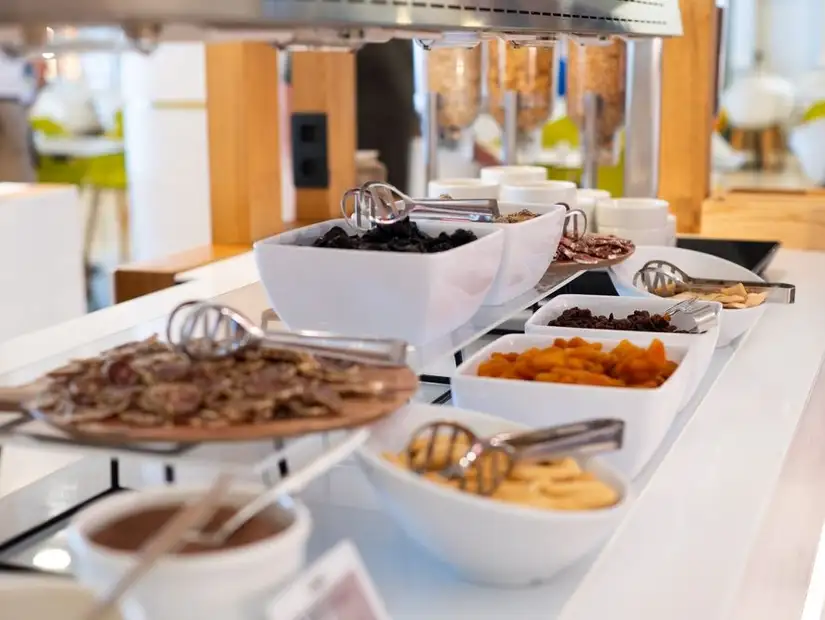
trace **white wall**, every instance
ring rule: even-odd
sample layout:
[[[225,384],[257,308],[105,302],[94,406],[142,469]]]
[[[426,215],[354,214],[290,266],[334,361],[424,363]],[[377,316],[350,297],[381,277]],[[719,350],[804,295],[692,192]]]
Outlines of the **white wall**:
[[[148,57],[133,52],[123,56],[121,71],[124,100],[127,162],[130,184],[131,231],[134,260],[150,260],[211,243],[208,138],[206,107],[205,52],[202,44],[165,44]]]
[[[761,42],[764,48],[766,65],[771,71],[792,79],[820,66],[820,61],[825,61],[825,46],[823,32],[825,28],[825,0],[729,0],[729,21],[730,25],[728,53],[729,63],[734,75],[750,68],[755,50]]]

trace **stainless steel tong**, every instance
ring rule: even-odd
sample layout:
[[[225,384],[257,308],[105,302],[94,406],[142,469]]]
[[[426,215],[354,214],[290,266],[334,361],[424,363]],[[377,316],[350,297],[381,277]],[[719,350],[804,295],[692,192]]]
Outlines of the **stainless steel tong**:
[[[670,319],[670,324],[677,328],[678,331],[698,334],[705,333],[714,327],[718,324],[718,311],[708,303],[703,302],[697,299],[685,299],[667,309],[664,314]]]
[[[347,223],[356,230],[367,231],[378,225],[391,224],[412,217],[416,219],[433,219],[493,223],[500,215],[497,201],[485,199],[452,199],[448,198],[430,199],[413,199],[391,185],[383,182],[372,181],[347,191],[341,199],[341,213]],[[354,210],[350,213],[350,202]]]
[[[167,323],[167,341],[192,359],[218,359],[230,356],[249,347],[262,344],[300,351],[324,357],[364,364],[388,366],[401,366],[406,365],[407,343],[399,340],[354,338],[336,336],[318,332],[264,332],[241,313],[225,305],[208,302],[190,301],[179,305],[171,314]]]
[[[766,293],[766,302],[784,304],[792,304],[795,300],[795,285],[784,283],[771,283],[767,282],[698,278],[691,276],[675,265],[667,261],[661,260],[651,260],[644,264],[634,276],[633,285],[654,293],[663,289],[673,289],[675,293],[688,291],[707,292],[719,292],[719,289],[742,284],[749,293]]]
[[[581,456],[619,450],[623,445],[624,422],[616,419],[596,419],[588,421],[517,433],[502,433],[486,438],[480,438],[464,425],[450,421],[438,421],[426,424],[414,432],[407,447],[407,458],[411,470],[419,474],[435,472],[451,480],[457,480],[461,489],[487,496],[491,495],[507,477],[517,463],[527,461],[544,461],[556,459],[573,454]],[[476,475],[470,476],[472,470]]]

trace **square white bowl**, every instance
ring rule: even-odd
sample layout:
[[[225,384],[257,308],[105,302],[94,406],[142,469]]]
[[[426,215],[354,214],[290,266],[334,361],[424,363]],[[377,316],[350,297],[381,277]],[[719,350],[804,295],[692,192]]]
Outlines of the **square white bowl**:
[[[527,429],[522,425],[484,414],[450,407],[420,404],[412,404],[373,427],[370,439],[357,452],[359,461],[385,508],[411,538],[467,580],[492,586],[524,586],[548,580],[580,559],[610,537],[626,512],[631,496],[626,480],[601,459],[584,459],[581,464],[619,492],[623,500],[614,507],[592,511],[551,511],[520,506],[479,497],[428,481],[385,460],[381,453],[403,451],[413,432],[428,422],[446,419],[464,424],[479,435],[488,436],[500,432]]]
[[[664,260],[672,263],[693,277],[706,278],[764,282],[763,278],[741,266],[713,255],[677,247],[649,246],[637,246],[633,254],[626,260],[609,268],[608,273],[615,288],[620,296],[650,297],[657,298],[652,294],[633,285],[634,274],[646,263],[651,260]],[[718,347],[725,347],[748,331],[759,321],[765,310],[765,304],[754,308],[742,309],[722,309],[720,317]]]
[[[588,330],[572,330],[565,328],[555,332],[549,327],[547,332],[540,334],[520,334],[504,336],[479,351],[457,369],[451,381],[453,401],[457,406],[492,414],[534,428],[577,422],[603,417],[619,418],[625,422],[624,446],[621,451],[603,456],[604,461],[631,479],[637,475],[660,445],[682,404],[695,364],[696,344],[665,345],[668,358],[679,363],[679,367],[663,385],[657,388],[629,388],[562,384],[482,377],[477,376],[478,366],[495,352],[523,352],[533,347],[544,348],[551,346],[556,338],[580,337],[589,341],[602,343],[609,350],[624,340],[617,332],[596,336]],[[655,337],[649,333],[626,338],[638,346],[647,346]]]
[[[495,280],[482,305],[487,306],[501,305],[530,290],[540,281],[553,259],[563,233],[566,210],[562,205],[498,202],[502,216],[526,209],[540,216],[520,223],[503,224],[478,224],[498,228],[504,232],[505,238],[502,260]]]
[[[272,307],[289,329],[325,331],[350,336],[404,339],[412,344],[419,345],[448,334],[468,321],[480,307],[491,288],[498,273],[504,247],[505,233],[494,225],[418,221],[420,230],[429,234],[466,229],[474,232],[479,239],[460,247],[436,254],[422,254],[311,247],[310,243],[335,226],[346,228],[344,219],[337,219],[283,233],[256,243],[254,253],[260,276]]]
[[[579,328],[553,327],[547,325],[568,309],[575,308],[587,309],[598,315],[608,316],[612,314],[617,318],[625,318],[636,310],[647,311],[653,314],[662,314],[673,305],[672,301],[658,297],[642,298],[591,295],[560,295],[547,302],[542,308],[532,315],[525,325],[525,332],[529,334],[551,333],[557,335],[566,332],[579,335],[586,331],[588,335],[580,337],[588,339],[590,334],[596,338],[603,336],[610,337],[614,334],[622,338],[626,337],[632,341],[640,335],[658,338],[666,345],[685,346],[697,346],[692,362],[691,373],[682,403],[682,407],[687,404],[694,394],[706,372],[714,352],[719,335],[719,314],[723,308],[718,302],[703,302],[707,305],[714,308],[717,315],[717,324],[705,333],[699,334],[662,333],[596,329],[590,330],[583,330]]]

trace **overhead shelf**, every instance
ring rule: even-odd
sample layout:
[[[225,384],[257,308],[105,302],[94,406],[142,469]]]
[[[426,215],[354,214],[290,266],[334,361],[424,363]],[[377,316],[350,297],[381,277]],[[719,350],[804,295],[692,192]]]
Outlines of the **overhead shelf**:
[[[679,0],[3,0],[0,4],[0,25],[57,26],[74,24],[149,25],[190,25],[209,30],[255,31],[296,28],[372,28],[432,32],[472,30],[497,33],[530,34],[567,33],[603,35],[614,34],[642,37],[680,35],[682,30]]]

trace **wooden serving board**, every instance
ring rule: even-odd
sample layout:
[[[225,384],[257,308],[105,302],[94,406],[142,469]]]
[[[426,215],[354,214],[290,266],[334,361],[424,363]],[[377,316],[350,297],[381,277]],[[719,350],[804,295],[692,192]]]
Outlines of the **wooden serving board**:
[[[384,398],[347,398],[342,413],[334,416],[284,418],[263,423],[211,428],[202,428],[186,426],[160,427],[145,428],[125,425],[118,420],[88,423],[78,426],[65,423],[58,417],[35,411],[27,412],[34,418],[42,421],[72,436],[109,444],[131,444],[143,442],[195,443],[216,442],[252,441],[282,438],[335,430],[355,428],[373,423],[393,413],[406,404],[415,394],[418,388],[418,378],[409,367],[393,368],[373,367],[362,370],[365,380],[382,381],[389,387]],[[29,386],[13,390],[0,389],[0,410],[21,410],[19,400],[16,404],[13,395],[26,394],[31,397],[32,391]]]
[[[636,249],[623,256],[612,259],[601,260],[596,263],[588,264],[578,263],[570,261],[560,262],[555,262],[551,263],[548,269],[548,273],[560,276],[571,275],[577,272],[606,268],[623,262],[632,256]]]

